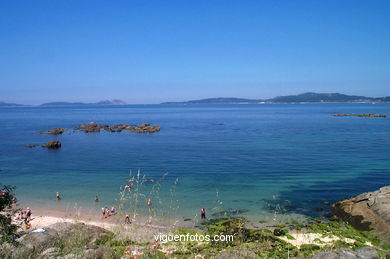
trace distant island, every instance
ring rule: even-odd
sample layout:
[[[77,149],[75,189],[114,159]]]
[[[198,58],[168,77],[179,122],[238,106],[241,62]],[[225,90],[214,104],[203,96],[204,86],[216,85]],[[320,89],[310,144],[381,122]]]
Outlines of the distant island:
[[[106,100],[94,103],[73,102],[54,102],[44,103],[39,106],[84,106],[109,105],[126,105],[127,103],[121,100],[115,99],[113,100]]]
[[[0,102],[0,107],[14,107],[25,106],[25,105],[13,103]]]
[[[280,96],[269,99],[250,99],[229,97],[225,98],[224,97],[216,98],[210,98],[197,100],[193,100],[181,102],[165,102],[161,104],[249,104],[272,103],[340,103],[361,102],[365,102],[369,103],[373,102],[377,103],[390,102],[390,96],[386,97],[381,97],[377,98],[371,97],[348,95],[337,93],[318,93],[309,92],[297,95]]]

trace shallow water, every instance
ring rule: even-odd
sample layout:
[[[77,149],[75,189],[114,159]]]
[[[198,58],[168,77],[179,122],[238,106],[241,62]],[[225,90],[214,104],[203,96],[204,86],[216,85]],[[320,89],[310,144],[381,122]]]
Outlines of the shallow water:
[[[135,173],[138,169],[156,182],[146,184],[142,191],[146,196],[140,196],[141,213],[151,213],[144,202],[148,196],[153,199],[155,209],[174,216],[193,217],[204,206],[210,214],[226,210],[242,210],[239,216],[251,218],[261,218],[275,214],[296,213],[313,216],[326,213],[327,207],[321,212],[316,212],[314,207],[321,206],[322,201],[334,202],[342,198],[390,184],[390,119],[377,118],[333,117],[331,113],[371,113],[390,114],[390,104],[268,104],[264,105],[134,105],[122,107],[0,108],[0,183],[17,185],[16,195],[23,203],[42,207],[74,207],[97,208],[118,204],[120,187],[125,185],[130,169]],[[162,130],[156,134],[114,133],[82,133],[69,131],[60,136],[38,135],[33,133],[55,127],[72,127],[91,121],[104,124],[128,123],[133,124],[147,122],[161,126]],[[27,144],[41,144],[51,139],[58,139],[63,143],[60,150],[47,150],[39,147],[30,149],[23,146]],[[164,176],[159,191],[150,194],[154,184]],[[60,204],[54,200],[56,190],[64,197]],[[93,202],[95,195],[99,195],[100,203]]]

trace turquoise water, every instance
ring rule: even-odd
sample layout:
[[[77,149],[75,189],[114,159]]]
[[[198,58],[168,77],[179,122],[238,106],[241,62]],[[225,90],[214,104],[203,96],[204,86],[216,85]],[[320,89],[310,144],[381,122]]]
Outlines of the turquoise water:
[[[333,117],[331,113],[371,113],[390,114],[390,104],[269,104],[265,105],[137,105],[121,107],[0,108],[0,183],[15,185],[17,197],[25,204],[51,208],[58,206],[69,207],[78,206],[95,209],[103,205],[117,204],[120,187],[125,185],[130,171],[138,171],[162,185],[157,193],[150,194],[153,184],[147,183],[142,190],[155,201],[161,199],[160,207],[170,210],[172,206],[176,208],[172,213],[178,216],[192,217],[204,206],[211,214],[213,209],[224,210],[242,209],[242,217],[259,218],[269,213],[297,213],[313,216],[327,212],[316,212],[314,208],[321,205],[321,201],[333,202],[345,197],[371,190],[390,183],[390,119],[377,118]],[[106,133],[87,134],[69,131],[60,136],[38,135],[33,133],[55,127],[72,127],[91,121],[106,124],[128,123],[133,124],[147,122],[161,126],[162,130],[156,134]],[[63,147],[57,151],[40,148],[26,149],[25,144],[41,144],[51,139],[61,140]],[[53,199],[57,190],[64,196],[60,206]],[[101,200],[97,205],[93,201],[96,194]]]

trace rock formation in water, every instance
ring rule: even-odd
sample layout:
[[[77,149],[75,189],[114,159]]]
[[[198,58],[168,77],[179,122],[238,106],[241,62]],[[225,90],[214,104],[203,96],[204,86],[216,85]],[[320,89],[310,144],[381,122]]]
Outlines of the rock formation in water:
[[[333,116],[338,117],[348,117],[352,116],[359,117],[376,117],[385,118],[389,117],[385,114],[373,114],[367,113],[369,114],[333,114]]]
[[[57,135],[62,134],[68,129],[66,128],[55,128],[45,131],[38,132],[37,134],[46,134]]]
[[[139,124],[135,126],[134,126],[127,124],[119,124],[110,126],[108,125],[100,125],[94,122],[89,122],[91,123],[82,124],[76,127],[75,130],[83,131],[83,132],[87,133],[96,132],[100,132],[101,128],[108,132],[121,132],[124,130],[126,130],[130,132],[143,133],[154,133],[160,131],[161,127],[159,126],[155,126],[147,123]]]
[[[332,210],[336,216],[347,222],[359,230],[374,230],[386,243],[390,243],[390,186],[385,186],[376,191],[364,193],[354,197],[337,202],[332,206]]]
[[[49,149],[57,149],[61,147],[61,142],[57,140],[51,140],[49,141],[45,144],[44,144],[41,146]]]

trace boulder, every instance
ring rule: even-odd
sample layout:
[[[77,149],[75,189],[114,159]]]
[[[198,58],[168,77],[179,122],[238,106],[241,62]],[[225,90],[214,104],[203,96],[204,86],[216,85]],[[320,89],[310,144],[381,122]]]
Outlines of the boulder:
[[[107,247],[92,245],[96,240],[111,234],[111,232],[99,227],[91,225],[87,225],[82,223],[78,223],[60,222],[61,223],[56,223],[44,228],[43,231],[37,232],[29,232],[16,240],[18,244],[17,248],[13,250],[12,254],[13,258],[53,258],[62,252],[61,244],[66,244],[68,250],[75,245],[85,245],[85,255],[81,258],[105,258],[104,255],[108,254],[112,251]]]
[[[41,146],[49,149],[57,149],[61,147],[61,142],[57,140],[52,140],[50,141],[49,141],[45,144],[44,144]]]
[[[332,205],[332,210],[335,215],[360,230],[368,231],[373,230],[379,235],[384,242],[390,243],[390,186],[385,186],[376,191],[364,193],[354,197],[340,201]]]
[[[380,259],[380,258],[375,249],[371,247],[364,247],[354,251],[350,249],[341,248],[341,249],[335,251],[331,251],[321,252],[314,256],[313,259],[354,259],[358,258],[363,259]]]

